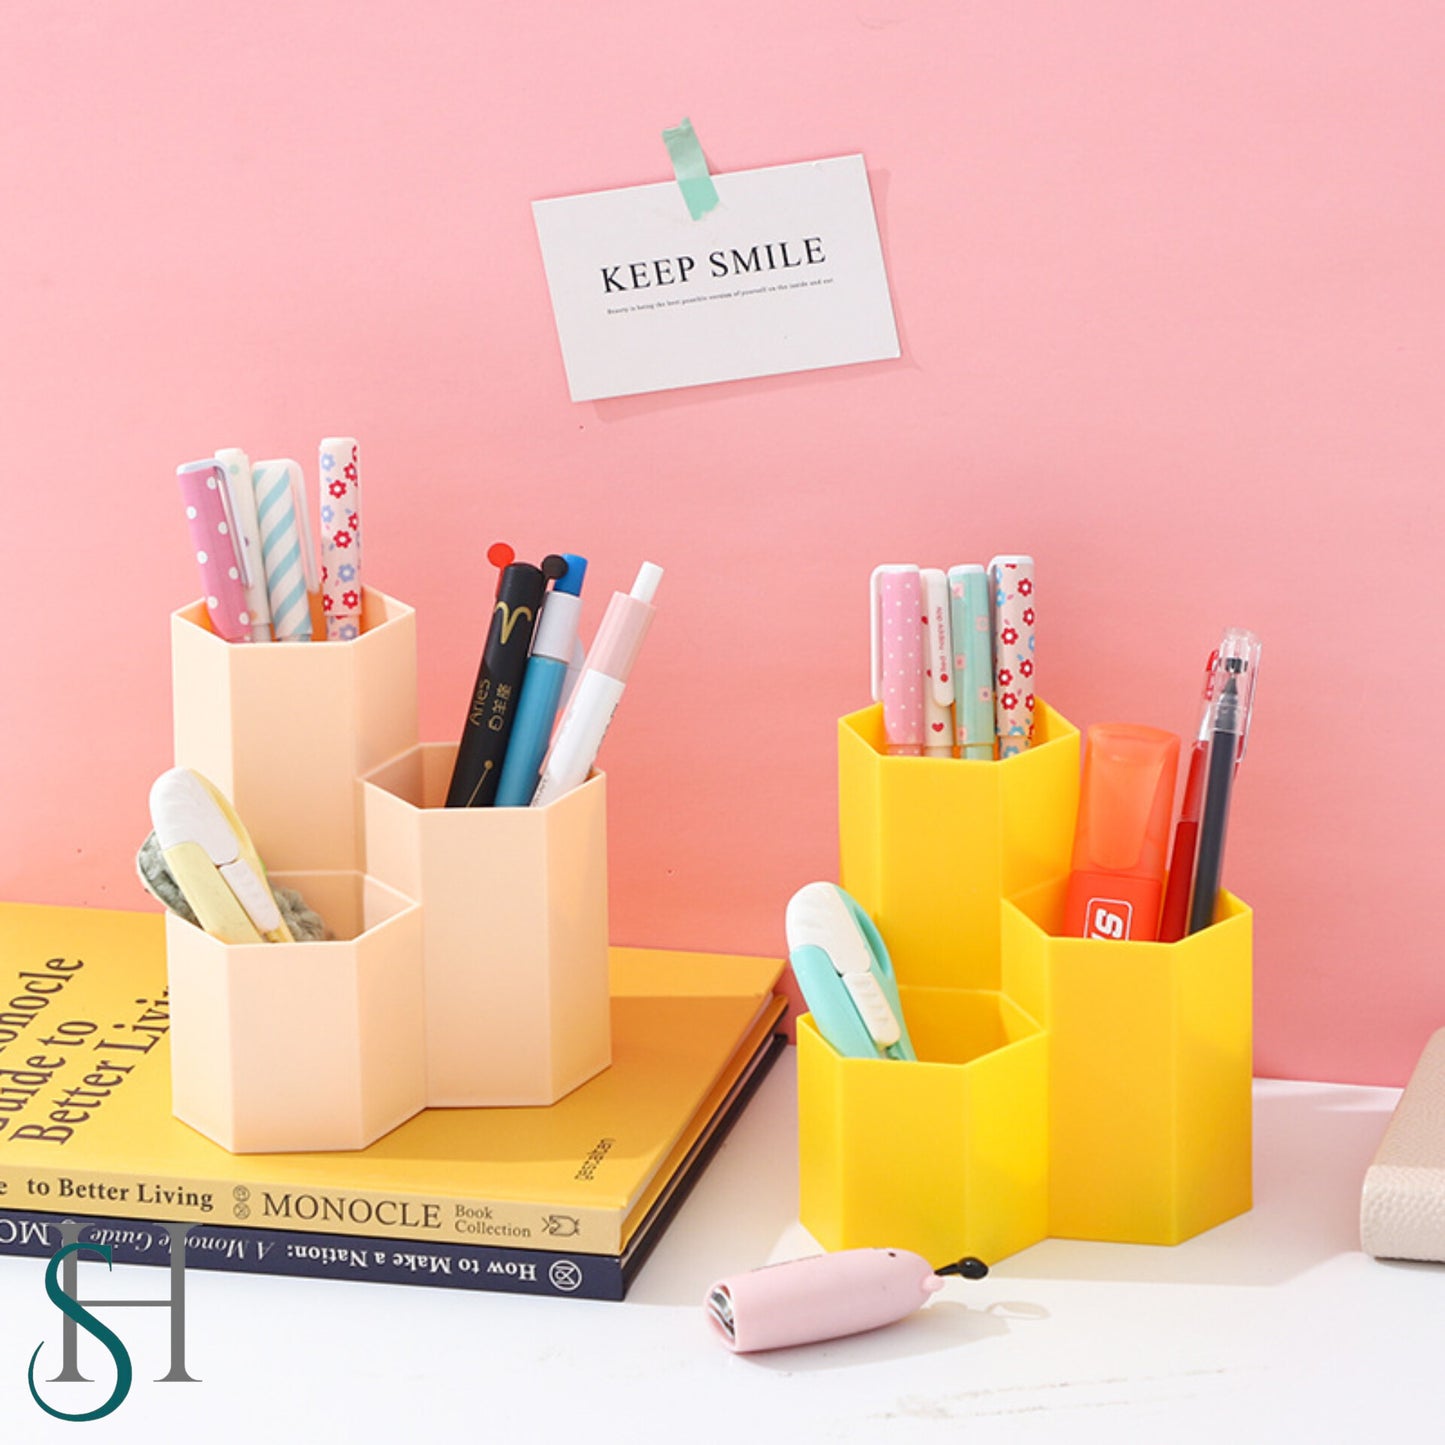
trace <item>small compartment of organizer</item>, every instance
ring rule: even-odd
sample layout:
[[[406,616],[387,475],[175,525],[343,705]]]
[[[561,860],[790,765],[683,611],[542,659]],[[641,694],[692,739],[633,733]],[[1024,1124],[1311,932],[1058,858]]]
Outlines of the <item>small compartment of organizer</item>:
[[[1063,1237],[1163,1244],[1179,1242],[1250,1208],[1252,1187],[1252,913],[1232,894],[1222,893],[1214,924],[1173,944],[1058,937],[1067,879],[1061,878],[1004,902],[1004,986],[1008,993],[1042,1022],[1049,1041],[1049,1233]]]
[[[372,589],[363,589],[362,634],[346,642],[293,642],[236,646],[214,633],[201,600],[171,614],[174,765],[202,773],[233,803],[269,868],[360,870],[363,856],[358,778],[417,742],[416,624],[413,608]]]
[[[980,991],[901,988],[899,995],[920,1062],[842,1058],[821,1037],[807,1014],[799,1022],[800,1218],[828,1250],[867,1246],[906,1248],[939,1261],[970,1253],[994,1260],[1033,1244],[1047,1232],[1047,1043],[1037,1023],[1001,994]]]
[[[362,784],[367,871],[421,903],[426,1006],[428,1104],[462,1106],[549,1105],[611,1063],[606,845],[606,778],[600,773],[550,803],[536,807],[447,808],[443,805],[457,749],[455,744],[426,744],[412,748],[367,775]]]
[[[420,910],[413,901],[360,872],[272,874],[272,882],[298,889],[337,937],[327,941],[225,944],[173,913],[166,917],[172,1060],[172,1102],[175,1115],[233,1153],[363,1149],[426,1105]]]
[[[1000,762],[887,756],[881,705],[847,715],[838,723],[840,883],[872,916],[888,945],[900,984],[995,989],[999,986],[999,899],[1068,871],[1077,801],[1080,747],[1078,730],[1043,702],[1038,705],[1033,748]]]

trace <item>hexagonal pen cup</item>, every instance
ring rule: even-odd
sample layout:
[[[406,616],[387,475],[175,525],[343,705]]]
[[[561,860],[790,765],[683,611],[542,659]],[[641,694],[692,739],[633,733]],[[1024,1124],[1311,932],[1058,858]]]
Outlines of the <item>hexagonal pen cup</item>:
[[[903,988],[900,1001],[920,1062],[843,1058],[821,1037],[808,1014],[798,1021],[800,1219],[825,1248],[902,1247],[941,1262],[971,1252],[991,1262],[1035,1243],[1047,1234],[1047,1042],[1037,1023],[1000,994],[973,991]]]
[[[358,777],[417,742],[416,623],[412,608],[372,589],[363,589],[362,634],[347,642],[228,643],[213,633],[202,601],[171,614],[174,765],[202,772],[233,803],[269,868],[355,870],[363,864]]]
[[[173,1110],[176,1116],[233,1153],[363,1149],[425,1106],[424,1026],[420,912],[414,902],[369,877],[349,871],[272,875],[272,881],[298,889],[337,937],[328,941],[226,945],[172,913],[166,916],[171,1032]]]
[[[999,987],[999,899],[1068,870],[1078,795],[1079,735],[1076,728],[1046,704],[1039,703],[1033,747],[1001,762],[887,756],[881,705],[845,716],[838,723],[840,882],[872,916],[885,939],[900,983],[995,990]]]
[[[456,753],[455,744],[423,744],[367,774],[362,784],[367,870],[421,903],[423,919],[429,1104],[448,1106],[549,1105],[608,1066],[611,1060],[607,890],[605,776],[599,775],[542,807],[447,808],[443,805]]]
[[[1252,1187],[1252,913],[1242,901],[1223,892],[1213,925],[1172,944],[1059,937],[1067,879],[1060,878],[1005,901],[1003,912],[1004,987],[1011,997],[1044,1025],[1049,1041],[1050,1234],[1062,1237],[1158,1244],[1175,1244],[1250,1208]]]

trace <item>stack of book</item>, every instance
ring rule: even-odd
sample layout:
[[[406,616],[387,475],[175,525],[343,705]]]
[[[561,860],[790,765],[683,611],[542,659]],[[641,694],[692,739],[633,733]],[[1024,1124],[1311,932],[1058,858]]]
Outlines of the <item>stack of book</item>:
[[[172,1117],[164,933],[159,915],[4,903],[0,908],[0,1253],[48,1256],[60,1247],[63,1220],[77,1221],[84,1241],[112,1246],[114,1263],[170,1263],[170,1227],[185,1227],[187,1266],[618,1300],[781,1047],[780,960],[634,949],[611,950],[613,1066],[549,1108],[428,1109],[363,1151],[325,1154],[231,1154]],[[485,1019],[478,1021],[477,1048],[487,1048]]]

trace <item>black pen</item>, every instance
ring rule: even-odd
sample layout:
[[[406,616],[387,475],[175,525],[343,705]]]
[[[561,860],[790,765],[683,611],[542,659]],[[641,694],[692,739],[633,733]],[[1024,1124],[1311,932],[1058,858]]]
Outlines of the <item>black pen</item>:
[[[549,579],[563,575],[567,564],[561,556],[547,556],[540,567],[514,561],[511,547],[499,543],[489,550],[489,560],[501,567],[496,598],[446,800],[446,807],[476,807],[493,805],[533,633]]]
[[[1261,649],[1258,637],[1244,629],[1228,629],[1218,649],[1209,734],[1209,754],[1195,864],[1188,933],[1196,933],[1212,924],[1221,882],[1223,853],[1234,776],[1246,744]]]

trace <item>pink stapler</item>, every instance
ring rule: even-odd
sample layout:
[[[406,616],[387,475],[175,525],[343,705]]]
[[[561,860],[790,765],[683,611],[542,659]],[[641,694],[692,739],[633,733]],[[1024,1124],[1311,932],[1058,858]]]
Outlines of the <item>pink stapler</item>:
[[[901,1249],[861,1248],[790,1261],[730,1277],[711,1286],[704,1303],[708,1318],[726,1345],[736,1352],[754,1352],[825,1340],[870,1330],[902,1319],[925,1304],[951,1274],[978,1280],[988,1273],[985,1263],[971,1256],[936,1270],[918,1254]]]

